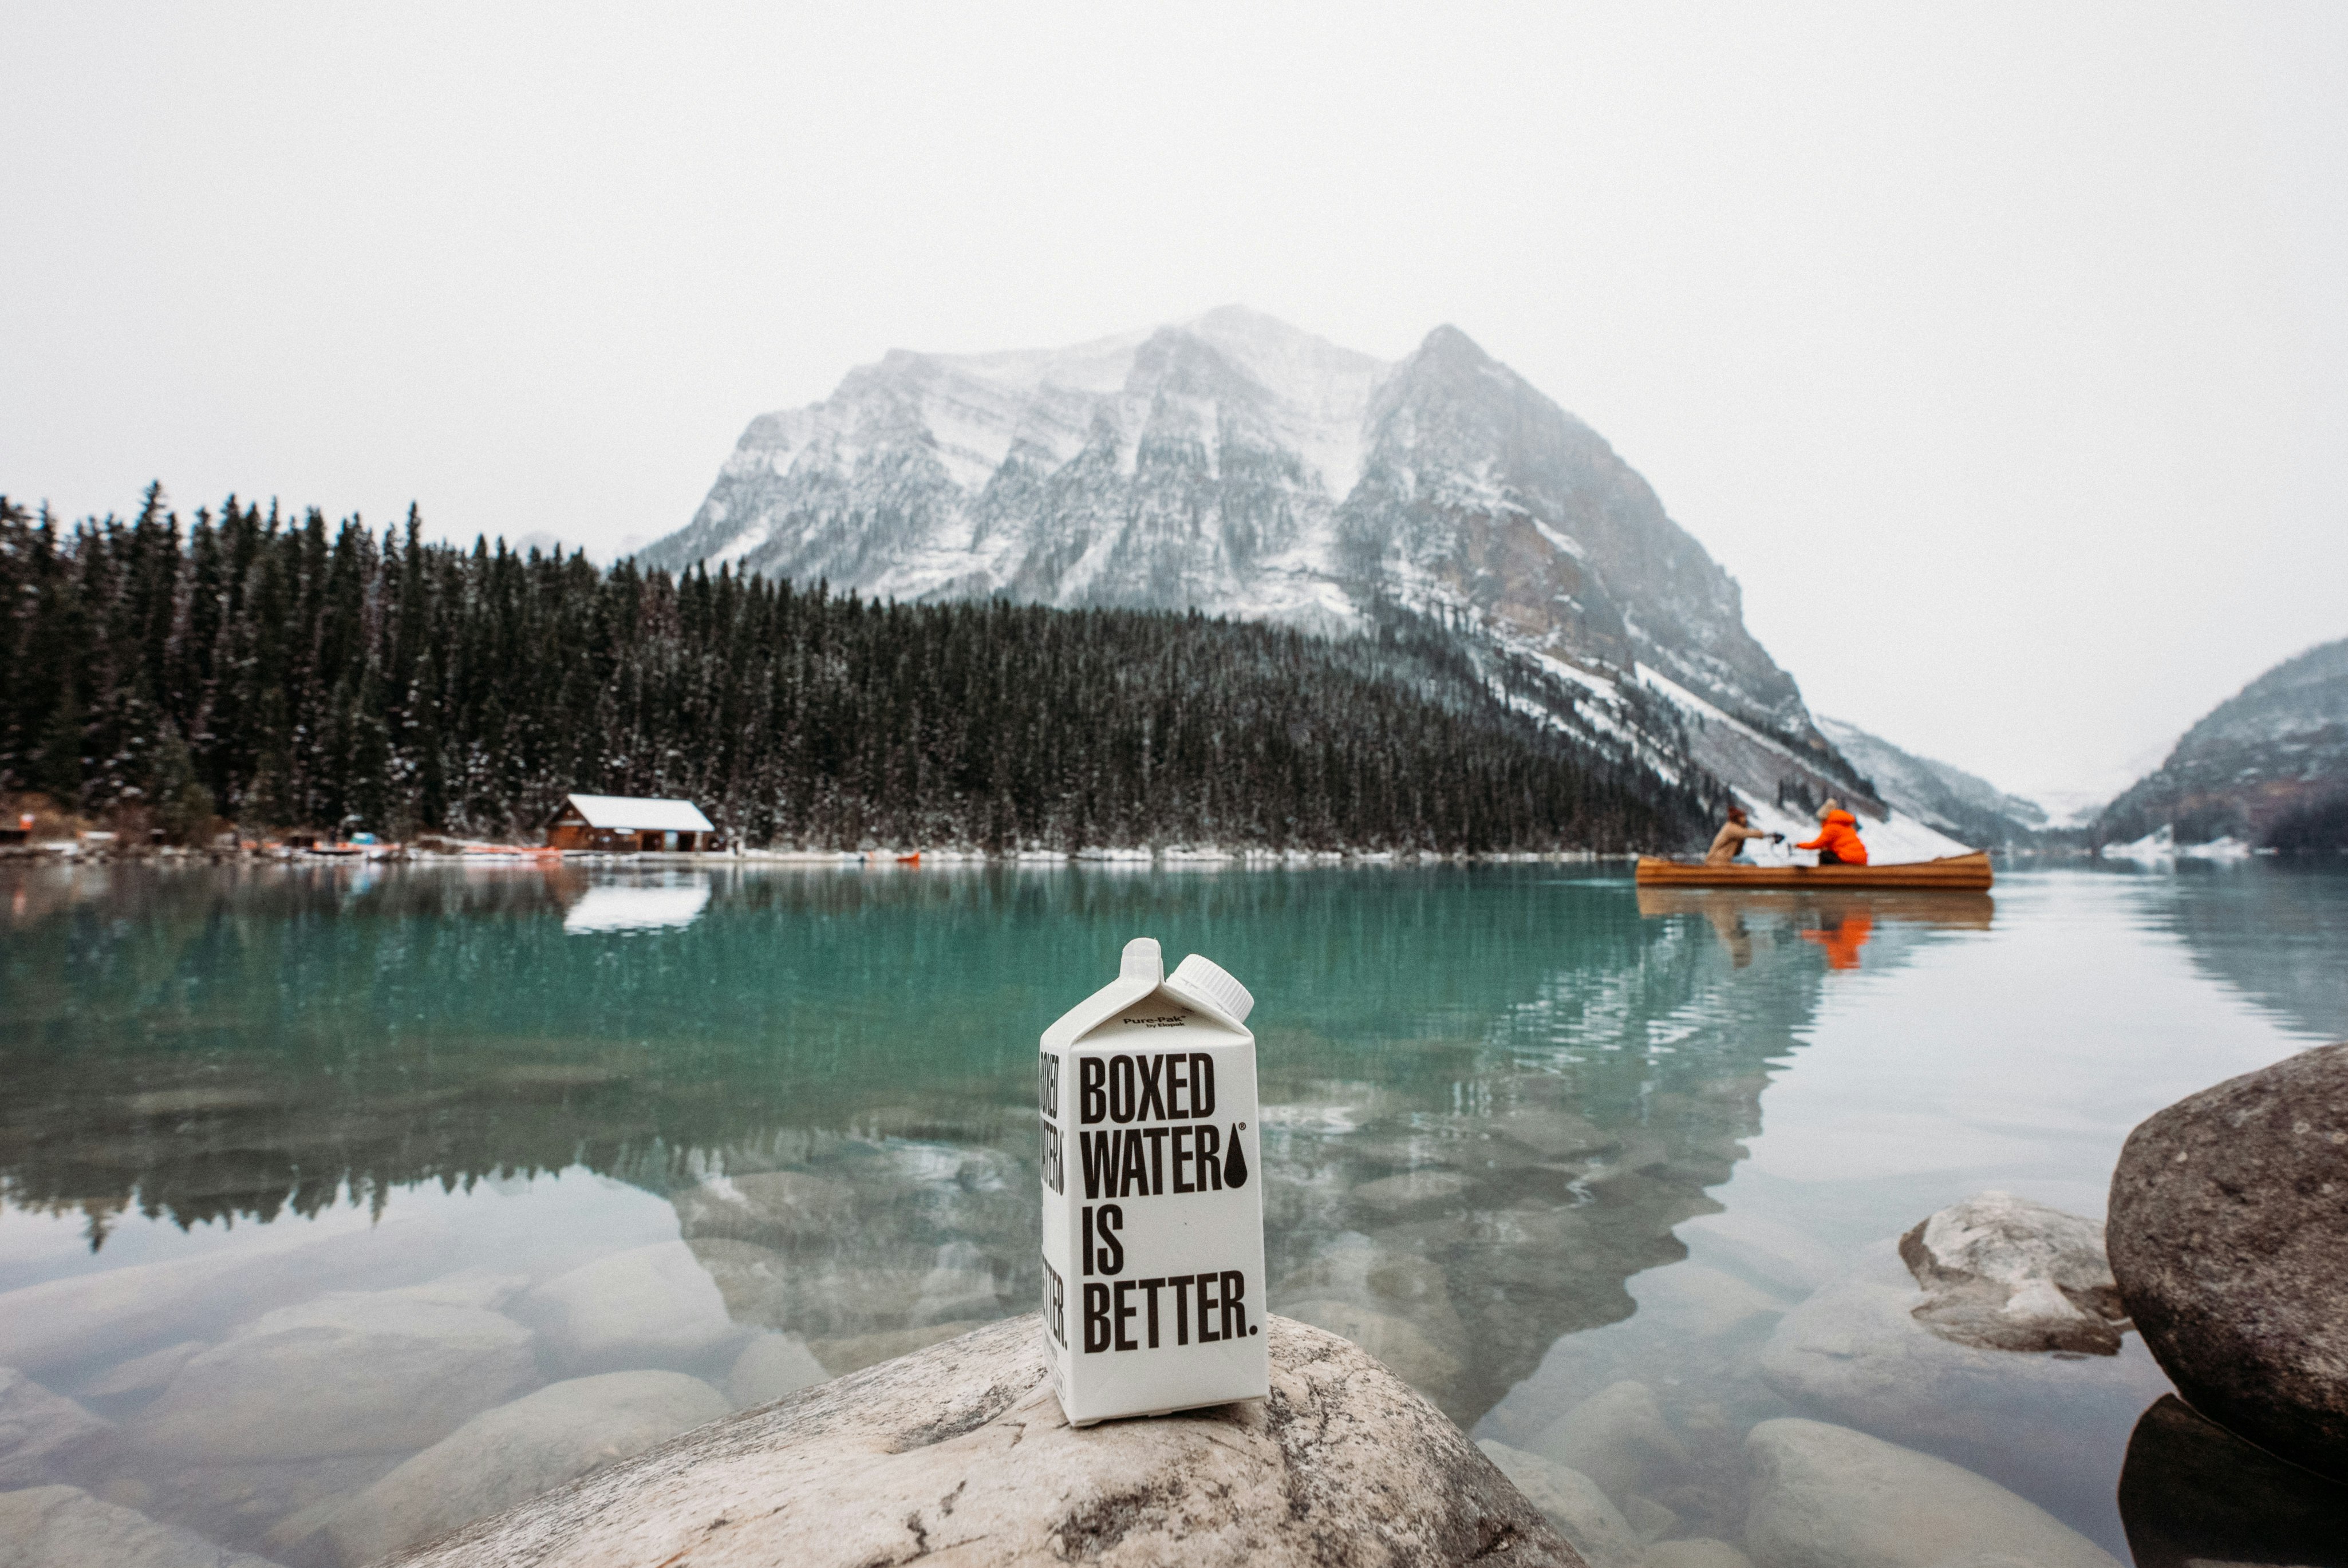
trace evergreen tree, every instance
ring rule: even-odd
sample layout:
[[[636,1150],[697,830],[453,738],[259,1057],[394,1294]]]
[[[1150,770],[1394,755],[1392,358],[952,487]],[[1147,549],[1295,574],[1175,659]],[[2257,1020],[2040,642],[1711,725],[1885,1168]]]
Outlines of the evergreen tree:
[[[156,485],[129,523],[109,516],[64,529],[0,500],[0,788],[45,789],[87,810],[144,802],[169,833],[192,839],[222,810],[249,826],[534,834],[570,790],[690,797],[740,841],[815,847],[951,843],[995,851],[1191,843],[1283,850],[1507,851],[1678,845],[1714,803],[1707,782],[1685,786],[1529,714],[1572,712],[1575,692],[1536,665],[1467,644],[1437,623],[1388,609],[1371,635],[1335,640],[1189,614],[1054,610],[998,601],[907,606],[719,570],[672,576],[479,540],[469,551],[425,543],[418,513],[382,534],[309,511],[296,522],[232,497],[184,529]]]

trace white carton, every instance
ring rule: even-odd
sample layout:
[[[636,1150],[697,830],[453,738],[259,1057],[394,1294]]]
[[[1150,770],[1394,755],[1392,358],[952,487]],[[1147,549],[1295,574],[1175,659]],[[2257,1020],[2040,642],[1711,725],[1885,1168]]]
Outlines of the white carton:
[[[1063,1016],[1042,1036],[1039,1071],[1043,1181],[1044,1339],[1055,1390],[1071,1425],[1264,1397],[1268,1393],[1260,1148],[1254,1037],[1244,1026],[1253,1000],[1237,980],[1194,954],[1168,976],[1158,942],[1143,937],[1124,947],[1119,978]]]

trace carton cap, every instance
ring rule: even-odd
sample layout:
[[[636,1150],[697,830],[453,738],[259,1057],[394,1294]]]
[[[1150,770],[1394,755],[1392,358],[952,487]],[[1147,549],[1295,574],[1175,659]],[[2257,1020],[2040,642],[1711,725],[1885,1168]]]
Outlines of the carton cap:
[[[1183,1003],[1228,1017],[1232,1024],[1242,1026],[1253,1006],[1252,997],[1243,985],[1216,964],[1194,953],[1185,957],[1171,975],[1167,977],[1161,988]],[[1154,953],[1158,944],[1148,943]],[[1137,944],[1128,945],[1128,954]]]
[[[1122,950],[1120,964],[1120,981],[1147,978],[1154,989],[1165,979],[1161,946],[1155,938],[1140,937],[1129,941]]]

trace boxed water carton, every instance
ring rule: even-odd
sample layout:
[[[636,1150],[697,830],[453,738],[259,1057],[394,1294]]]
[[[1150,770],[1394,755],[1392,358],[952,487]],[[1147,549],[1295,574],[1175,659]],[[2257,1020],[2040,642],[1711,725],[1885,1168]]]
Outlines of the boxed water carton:
[[[1054,1388],[1073,1426],[1262,1397],[1269,1390],[1254,1037],[1244,1026],[1253,1001],[1242,985],[1215,965],[1193,954],[1167,975],[1159,943],[1144,937],[1126,944],[1118,978],[1063,1016],[1042,1037],[1039,1070],[1043,1181],[1044,1336]]]

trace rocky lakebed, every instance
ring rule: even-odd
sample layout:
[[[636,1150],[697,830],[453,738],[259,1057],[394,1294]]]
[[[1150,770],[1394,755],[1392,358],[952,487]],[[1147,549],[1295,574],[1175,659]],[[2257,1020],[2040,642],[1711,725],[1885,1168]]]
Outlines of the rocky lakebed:
[[[1700,1401],[1622,1376],[1541,1427],[1474,1440],[1361,1344],[1417,1356],[1401,1320],[1305,1297],[1327,1326],[1275,1317],[1270,1400],[1074,1430],[1045,1383],[1032,1316],[969,1326],[948,1315],[910,1336],[861,1335],[841,1282],[791,1264],[793,1240],[834,1233],[850,1197],[837,1184],[783,1171],[688,1188],[675,1200],[686,1240],[623,1251],[544,1278],[478,1268],[387,1290],[339,1275],[332,1242],[207,1264],[136,1266],[0,1295],[0,1565],[348,1568],[386,1560],[456,1564],[1024,1563],[1586,1563],[1592,1568],[2111,1568],[2119,1559],[2017,1491],[2096,1424],[2133,1429],[2121,1484],[2129,1550],[2146,1568],[2218,1563],[2341,1563],[2348,1554],[2348,1045],[2311,1050],[2180,1102],[2137,1129],[2115,1173],[2111,1227],[1993,1191],[1924,1217],[1768,1320],[1766,1333],[1724,1308],[1720,1375]],[[937,1295],[942,1314],[969,1284],[933,1265],[887,1285]],[[206,1334],[158,1346],[159,1326],[202,1322],[210,1299],[222,1309]],[[237,1319],[260,1274],[286,1304]]]

